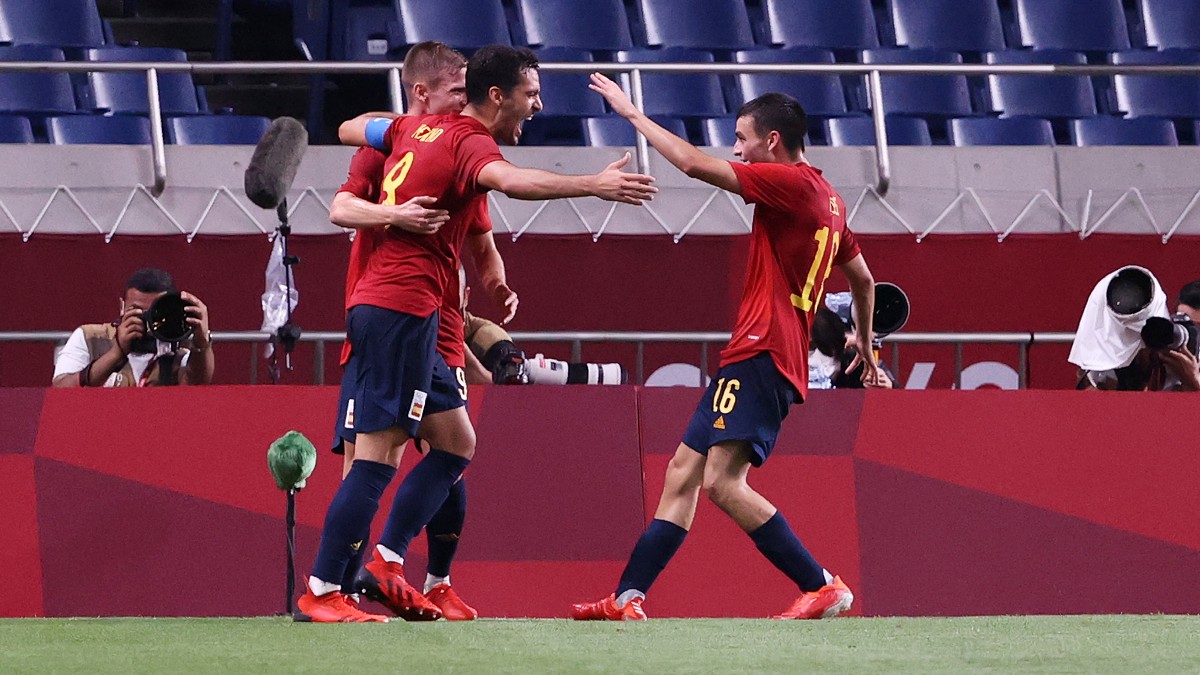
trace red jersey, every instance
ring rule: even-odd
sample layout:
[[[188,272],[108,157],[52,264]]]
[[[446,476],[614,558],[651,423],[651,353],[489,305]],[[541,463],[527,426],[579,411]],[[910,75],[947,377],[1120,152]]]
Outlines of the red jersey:
[[[431,207],[449,210],[451,219],[432,235],[414,235],[395,228],[384,230],[376,242],[359,279],[347,300],[347,309],[360,304],[367,304],[426,318],[442,304],[446,287],[456,275],[460,249],[467,233],[469,216],[477,211],[471,203],[487,191],[476,183],[479,172],[489,163],[503,159],[497,144],[483,125],[474,118],[454,114],[398,117],[385,134],[385,144],[389,150],[380,187],[379,204],[401,204],[416,196],[434,196],[438,201]]]
[[[777,369],[805,398],[808,387],[808,355],[812,319],[822,299],[824,282],[833,266],[847,263],[860,253],[860,247],[845,222],[845,202],[822,176],[821,171],[807,164],[731,163],[740,183],[744,202],[755,204],[746,280],[734,329],[728,346],[721,353],[721,366],[744,360],[762,352],[769,352]]]
[[[439,317],[438,350],[450,367],[465,367],[463,316],[460,307],[459,277],[455,272],[446,285]],[[351,161],[348,178],[339,190],[368,201],[378,202],[380,185],[383,179],[386,156],[375,148],[363,147],[356,152]],[[351,249],[346,281],[346,300],[348,309],[355,289],[366,268],[370,255],[385,234],[383,228],[365,228],[357,230]],[[481,234],[491,231],[492,226],[485,196],[481,195],[470,203],[467,230],[467,234]],[[344,341],[339,364],[344,366],[350,358],[351,349],[348,341]]]

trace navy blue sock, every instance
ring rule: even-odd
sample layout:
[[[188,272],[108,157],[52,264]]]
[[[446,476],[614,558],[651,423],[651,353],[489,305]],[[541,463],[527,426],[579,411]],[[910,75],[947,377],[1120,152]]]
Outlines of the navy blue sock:
[[[749,535],[766,558],[805,592],[817,590],[826,584],[823,568],[817,563],[792,530],[781,512],[777,511],[775,515]]]
[[[445,501],[453,484],[457,481],[469,463],[468,459],[438,449],[430,449],[426,455],[409,473],[399,487],[387,522],[379,543],[401,556],[405,556],[411,540],[423,529]]]
[[[358,592],[355,582],[358,572],[361,570],[365,553],[370,549],[370,538],[369,534],[363,539],[358,549],[353,552],[348,562],[341,581],[342,593],[348,595],[353,594]]]
[[[449,577],[451,564],[456,552],[465,519],[467,498],[466,498],[465,476],[452,485],[446,499],[425,528],[428,541],[428,557],[427,574],[438,577]]]
[[[682,544],[687,534],[687,530],[669,521],[654,518],[640,537],[631,554],[626,567],[622,574],[616,593],[617,597],[629,590],[636,590],[645,594]]]
[[[386,464],[356,459],[329,506],[312,575],[329,583],[342,583],[348,562],[355,552],[355,544],[359,550],[364,550],[371,522],[378,508],[380,497],[396,472],[395,468]]]

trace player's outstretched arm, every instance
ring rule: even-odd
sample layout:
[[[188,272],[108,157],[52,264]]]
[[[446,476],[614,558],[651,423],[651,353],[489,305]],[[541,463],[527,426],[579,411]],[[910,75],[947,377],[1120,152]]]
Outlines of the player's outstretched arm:
[[[688,176],[740,195],[742,186],[729,162],[709,155],[659,125],[636,108],[620,86],[602,74],[593,72],[589,88],[603,96],[615,112],[631,122],[635,128],[645,136],[650,144],[670,162]]]
[[[849,282],[853,303],[856,334],[855,357],[845,372],[852,372],[859,364],[863,364],[862,382],[868,387],[882,387],[886,386],[880,376],[881,372],[875,359],[873,342],[874,338],[873,323],[875,281],[861,253],[839,267]]]
[[[538,169],[518,167],[506,161],[499,160],[488,163],[478,174],[477,182],[487,188],[497,190],[513,198],[527,200],[541,200],[589,196],[594,196],[605,200],[638,205],[650,200],[657,191],[652,176],[621,171],[632,158],[627,152],[622,158],[612,163],[599,173],[590,175],[564,175]]]
[[[433,234],[450,218],[447,210],[429,208],[438,201],[433,196],[416,196],[403,204],[395,205],[386,205],[373,203],[346,191],[339,191],[335,196],[330,208],[330,219],[333,224],[350,229],[361,229],[377,227],[396,227],[417,234]]]
[[[367,126],[372,120],[381,119],[393,120],[401,115],[391,112],[368,112],[346,121],[339,126],[338,133],[340,142],[344,145],[355,146],[368,146],[372,144],[368,141]]]

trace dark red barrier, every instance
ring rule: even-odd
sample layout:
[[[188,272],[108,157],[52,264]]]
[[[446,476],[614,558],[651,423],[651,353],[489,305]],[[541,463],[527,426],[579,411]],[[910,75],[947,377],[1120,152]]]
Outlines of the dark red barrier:
[[[815,392],[809,402],[791,411],[772,460],[751,474],[751,483],[779,507],[820,561],[848,581],[860,597],[855,611],[870,615],[1199,611],[1200,530],[1195,523],[1200,454],[1178,423],[1194,417],[1195,397],[1182,394],[1087,394],[1071,392]],[[0,459],[0,573],[23,581],[0,597],[0,616],[271,614],[283,607],[283,494],[275,489],[264,464],[267,445],[288,428],[300,429],[322,450],[317,471],[299,497],[299,569],[308,570],[325,510],[340,477],[340,462],[323,449],[329,439],[336,393],[332,387],[213,387],[158,391],[0,390],[0,406],[11,412],[0,424],[7,445]],[[471,507],[454,582],[488,616],[561,616],[569,602],[610,593],[635,539],[656,507],[664,469],[698,400],[698,390],[618,387],[483,388],[472,390],[472,413],[480,438],[477,458],[467,473]],[[787,605],[796,590],[756,552],[748,537],[703,499],[694,530],[646,604],[651,616],[764,616]],[[409,574],[421,578],[425,543],[417,540],[409,560]],[[36,435],[22,418],[38,420]]]

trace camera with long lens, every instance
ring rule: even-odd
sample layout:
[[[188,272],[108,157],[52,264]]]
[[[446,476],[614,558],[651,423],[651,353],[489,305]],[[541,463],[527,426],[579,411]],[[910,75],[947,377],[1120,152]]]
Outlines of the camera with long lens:
[[[161,294],[142,315],[146,330],[146,335],[156,340],[169,343],[180,343],[193,335],[193,326],[187,322],[186,309],[190,303],[184,300],[179,292]]]
[[[1197,349],[1198,335],[1197,327],[1188,315],[1181,313],[1176,313],[1171,318],[1151,317],[1147,319],[1141,331],[1141,338],[1146,347],[1153,350],[1177,350],[1185,346],[1191,354],[1196,354]]]

